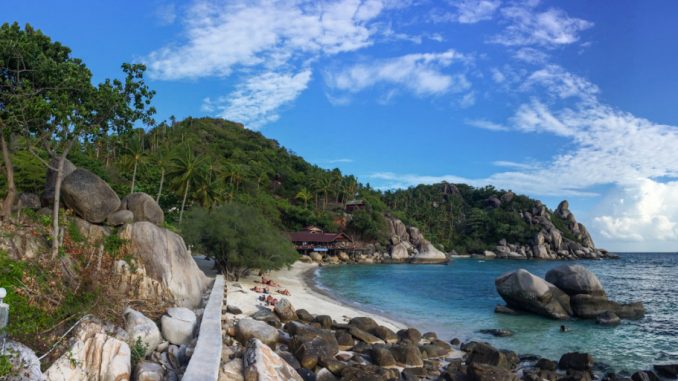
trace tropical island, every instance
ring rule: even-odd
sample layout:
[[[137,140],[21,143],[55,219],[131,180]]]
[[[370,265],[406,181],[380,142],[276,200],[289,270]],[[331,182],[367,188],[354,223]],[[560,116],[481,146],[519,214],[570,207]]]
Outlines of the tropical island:
[[[630,373],[601,372],[590,353],[570,352],[555,360],[499,349],[483,341],[446,338],[340,302],[314,288],[313,275],[320,264],[444,264],[457,257],[478,260],[567,260],[616,258],[615,254],[596,247],[586,227],[577,220],[565,200],[552,211],[540,201],[506,190],[445,182],[383,192],[360,182],[353,176],[315,166],[271,139],[236,122],[213,117],[155,120],[154,91],[146,82],[144,64],[122,63],[120,77],[96,81],[87,64],[67,47],[28,25],[11,24],[0,26],[0,139],[3,159],[1,185],[0,286],[6,290],[0,309],[4,338],[0,364],[0,378],[10,380],[466,380],[532,380],[585,381],[600,377],[606,380],[676,378],[678,366],[664,363]],[[610,300],[596,275],[580,266],[556,267],[542,279],[522,269],[496,279],[496,289],[508,304],[497,312],[512,314],[530,312],[558,319],[595,319],[604,326],[618,324],[620,319],[640,319],[646,314],[642,303],[626,304]]]

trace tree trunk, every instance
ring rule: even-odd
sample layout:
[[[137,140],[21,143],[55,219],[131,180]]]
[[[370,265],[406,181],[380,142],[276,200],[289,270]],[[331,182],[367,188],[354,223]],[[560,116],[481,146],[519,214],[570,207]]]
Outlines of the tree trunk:
[[[133,171],[133,176],[131,185],[131,189],[130,193],[134,193],[135,184],[135,180],[137,171],[138,163],[139,162],[135,161]]]
[[[55,185],[54,203],[52,213],[52,238],[51,257],[54,259],[58,255],[60,242],[59,215],[61,189],[61,185],[64,177],[63,175],[64,171],[63,169],[65,160],[74,141],[71,141],[67,143],[62,154],[58,159],[57,175]]]
[[[10,218],[12,209],[16,198],[16,188],[14,178],[14,170],[10,155],[9,148],[5,139],[4,131],[0,131],[0,137],[2,149],[2,153],[4,164],[7,183],[7,194],[2,204],[2,210],[1,212],[2,218],[6,220]]]
[[[156,199],[156,203],[159,203],[159,199],[161,195],[162,190],[164,181],[165,172],[164,167],[161,171],[161,177],[158,191]]]
[[[190,183],[187,180],[181,207],[179,219],[179,223],[181,224],[186,201]]]

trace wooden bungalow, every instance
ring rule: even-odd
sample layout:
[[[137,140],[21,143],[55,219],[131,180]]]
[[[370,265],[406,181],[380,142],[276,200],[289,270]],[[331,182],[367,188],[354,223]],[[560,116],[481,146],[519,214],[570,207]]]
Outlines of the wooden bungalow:
[[[345,206],[345,210],[347,213],[351,213],[357,210],[362,210],[366,208],[366,204],[364,200],[349,200],[351,201],[347,201]]]
[[[351,237],[344,233],[327,233],[316,227],[310,226],[302,231],[289,233],[290,238],[299,253],[306,254],[313,252],[327,253],[331,255],[335,254],[341,251],[354,251],[356,248]]]

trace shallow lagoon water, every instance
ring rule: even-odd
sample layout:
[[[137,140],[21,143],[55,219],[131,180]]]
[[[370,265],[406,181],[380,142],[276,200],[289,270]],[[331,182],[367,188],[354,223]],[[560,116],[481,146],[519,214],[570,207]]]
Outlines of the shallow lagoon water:
[[[598,326],[592,321],[577,320],[562,322],[530,315],[511,316],[494,313],[494,306],[504,303],[495,290],[494,279],[505,272],[523,268],[541,277],[550,269],[565,262],[458,259],[447,265],[357,265],[327,266],[318,269],[315,278],[317,285],[347,303],[388,316],[424,331],[435,331],[443,339],[459,338],[463,340],[479,339],[522,354],[533,354],[557,360],[564,352],[581,351],[592,353],[596,361],[607,365],[617,371],[631,371],[648,368],[653,364],[667,362],[678,362],[678,254],[633,253],[621,255],[619,260],[591,261],[575,261],[597,274],[610,298],[620,302],[643,301],[646,309],[646,318],[636,321],[624,321],[617,327]],[[498,338],[478,333],[478,329],[505,328],[516,332],[512,337]],[[570,330],[562,334],[558,328],[564,323]]]

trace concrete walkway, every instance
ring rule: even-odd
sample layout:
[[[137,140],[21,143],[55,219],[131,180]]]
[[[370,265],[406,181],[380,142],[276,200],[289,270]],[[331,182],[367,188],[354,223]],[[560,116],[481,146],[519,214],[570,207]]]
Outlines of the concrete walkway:
[[[220,273],[213,267],[215,263],[212,259],[208,259],[205,255],[196,255],[192,257],[200,269],[204,272],[206,276],[210,277],[214,277]]]

